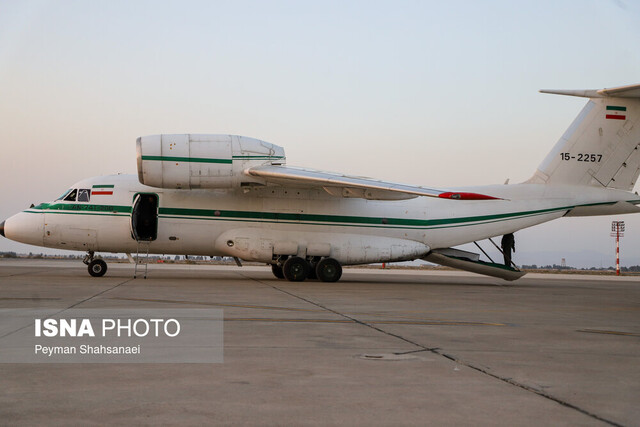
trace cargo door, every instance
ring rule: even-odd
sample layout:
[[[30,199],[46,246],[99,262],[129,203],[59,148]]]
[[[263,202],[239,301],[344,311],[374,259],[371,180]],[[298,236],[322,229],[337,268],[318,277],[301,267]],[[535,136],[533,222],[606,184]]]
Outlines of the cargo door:
[[[153,241],[157,239],[158,219],[158,195],[153,193],[140,193],[135,196],[131,214],[130,226],[132,237],[137,241]]]

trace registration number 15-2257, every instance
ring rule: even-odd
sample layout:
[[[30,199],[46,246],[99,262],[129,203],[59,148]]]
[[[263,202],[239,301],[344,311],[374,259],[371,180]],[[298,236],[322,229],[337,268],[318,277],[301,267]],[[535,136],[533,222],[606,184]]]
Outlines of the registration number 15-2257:
[[[581,162],[594,162],[594,163],[602,161],[602,154],[592,154],[580,153],[576,155],[571,155],[571,153],[565,153],[560,153],[562,160],[566,161],[575,160]]]

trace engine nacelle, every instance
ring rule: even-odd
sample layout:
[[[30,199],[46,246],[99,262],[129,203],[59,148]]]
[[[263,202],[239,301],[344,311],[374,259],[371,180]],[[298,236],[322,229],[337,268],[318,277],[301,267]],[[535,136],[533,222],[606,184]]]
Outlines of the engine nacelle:
[[[283,148],[273,144],[253,138],[231,135],[187,134],[168,134],[141,137],[137,139],[137,163],[139,180],[142,184],[154,187],[173,189],[210,189],[233,188],[252,183],[264,184],[259,178],[248,176],[243,173],[247,168],[268,164],[285,164],[286,160]]]

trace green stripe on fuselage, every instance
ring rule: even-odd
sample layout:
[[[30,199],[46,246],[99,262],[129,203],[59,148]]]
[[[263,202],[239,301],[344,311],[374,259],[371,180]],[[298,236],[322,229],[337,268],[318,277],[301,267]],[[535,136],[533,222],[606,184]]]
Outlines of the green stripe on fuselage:
[[[241,211],[202,209],[175,208],[163,207],[159,208],[159,216],[164,218],[220,220],[225,221],[244,221],[296,223],[320,225],[359,226],[370,226],[380,228],[440,228],[464,226],[476,222],[493,222],[568,210],[574,206],[529,211],[456,218],[434,219],[412,219],[334,215]],[[93,214],[97,213],[110,214],[127,214],[131,212],[131,206],[102,205],[61,203],[48,204],[44,203],[33,208],[31,210],[55,213],[80,213]]]
[[[527,212],[499,214],[471,217],[436,219],[414,219],[371,217],[309,214],[262,212],[240,211],[229,211],[202,209],[168,208],[159,208],[159,215],[190,217],[211,217],[217,219],[245,219],[323,223],[360,224],[391,226],[430,227],[440,225],[463,223],[528,216],[534,214],[550,213],[556,211],[566,210],[568,208],[554,208]]]
[[[203,209],[159,207],[159,217],[164,218],[250,222],[285,223],[312,225],[328,225],[361,227],[431,229],[458,227],[467,226],[471,223],[489,223],[570,210],[577,206],[564,206],[554,208],[517,212],[454,218],[430,219],[415,219],[333,215],[246,211]],[[31,212],[40,211],[61,214],[85,214],[89,215],[102,214],[130,214],[132,206],[104,205],[98,205],[86,203],[44,203],[27,210]],[[580,205],[584,207],[593,206],[612,205],[617,202],[605,202]],[[629,203],[638,202],[634,200]]]
[[[42,203],[30,209],[34,210],[47,211],[69,211],[69,213],[74,212],[94,212],[117,213],[131,213],[131,206],[105,205],[100,205],[85,203],[51,203],[53,204],[46,203]]]

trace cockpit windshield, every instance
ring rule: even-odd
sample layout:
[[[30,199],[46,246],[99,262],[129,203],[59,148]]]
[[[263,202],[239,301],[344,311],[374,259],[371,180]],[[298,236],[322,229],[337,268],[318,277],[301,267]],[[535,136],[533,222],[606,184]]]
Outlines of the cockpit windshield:
[[[90,198],[91,190],[87,189],[79,189],[78,192],[77,201],[82,202],[89,202],[90,200]]]
[[[76,201],[77,189],[73,189],[68,192],[68,194],[62,199],[65,201]]]
[[[91,189],[74,189],[67,190],[62,196],[55,200],[61,200],[71,202],[89,202],[91,197]]]
[[[56,201],[61,200],[62,200],[73,190],[71,189],[67,190],[66,192],[56,199]]]

